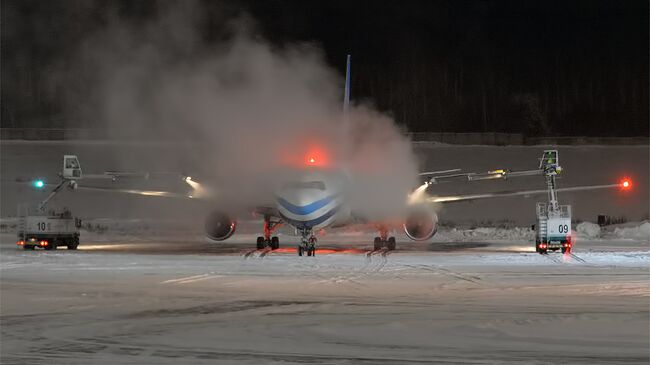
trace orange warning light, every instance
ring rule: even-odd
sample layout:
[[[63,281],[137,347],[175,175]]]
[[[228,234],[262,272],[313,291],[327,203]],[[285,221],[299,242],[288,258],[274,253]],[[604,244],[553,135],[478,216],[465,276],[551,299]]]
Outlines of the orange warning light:
[[[327,167],[329,164],[329,157],[324,147],[318,146],[311,146],[304,155],[304,164],[308,166],[323,167]]]
[[[631,188],[631,181],[628,179],[624,179],[621,183],[621,187],[624,189],[628,189]]]

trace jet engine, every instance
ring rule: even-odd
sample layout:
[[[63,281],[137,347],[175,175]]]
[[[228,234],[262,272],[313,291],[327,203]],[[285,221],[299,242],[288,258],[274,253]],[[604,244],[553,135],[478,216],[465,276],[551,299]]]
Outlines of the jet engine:
[[[205,223],[205,227],[206,235],[211,239],[217,241],[222,241],[230,237],[235,233],[237,221],[233,219],[227,214],[220,211],[213,211],[207,216]]]
[[[438,216],[433,210],[423,207],[410,211],[403,225],[404,230],[407,236],[412,240],[421,241],[429,239],[437,232],[438,224]]]

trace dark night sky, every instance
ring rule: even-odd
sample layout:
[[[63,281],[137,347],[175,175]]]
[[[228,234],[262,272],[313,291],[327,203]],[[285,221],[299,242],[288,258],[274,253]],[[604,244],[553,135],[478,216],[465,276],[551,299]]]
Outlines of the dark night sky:
[[[460,1],[331,1],[241,0],[221,2],[204,1],[206,22],[197,26],[208,41],[214,40],[224,18],[210,15],[214,13],[238,15],[245,11],[256,20],[259,31],[274,44],[309,41],[322,47],[328,62],[343,73],[345,53],[353,53],[353,98],[372,100],[379,109],[391,112],[398,122],[413,131],[482,131],[521,132],[531,135],[648,135],[648,1]],[[159,3],[153,1],[95,1],[73,0],[47,2],[32,0],[3,0],[2,8],[2,127],[60,127],[66,125],[65,113],[48,74],[78,47],[84,36],[101,28],[108,20],[109,9],[117,9],[118,15],[134,22],[154,16]],[[88,123],[75,126],[94,127]]]

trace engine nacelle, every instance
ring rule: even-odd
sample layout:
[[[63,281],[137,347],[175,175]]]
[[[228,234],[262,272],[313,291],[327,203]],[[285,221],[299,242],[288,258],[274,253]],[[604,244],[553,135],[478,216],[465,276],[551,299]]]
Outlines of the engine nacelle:
[[[437,232],[438,224],[438,215],[433,211],[425,207],[410,211],[403,225],[404,231],[409,238],[416,241],[421,241],[429,239]]]
[[[237,222],[233,219],[227,214],[223,212],[219,211],[212,211],[207,217],[205,223],[205,230],[207,237],[213,240],[217,241],[221,241],[226,239],[230,237],[235,233]]]

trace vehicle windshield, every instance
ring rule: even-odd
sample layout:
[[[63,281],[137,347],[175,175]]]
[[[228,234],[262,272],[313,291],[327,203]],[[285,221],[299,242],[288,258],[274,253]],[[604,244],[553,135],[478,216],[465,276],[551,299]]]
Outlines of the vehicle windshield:
[[[325,190],[325,186],[324,182],[320,181],[311,181],[307,182],[294,182],[286,183],[283,187],[283,189],[312,189]]]
[[[79,168],[79,165],[77,160],[73,158],[67,158],[66,161],[66,168],[70,169],[74,169]]]

